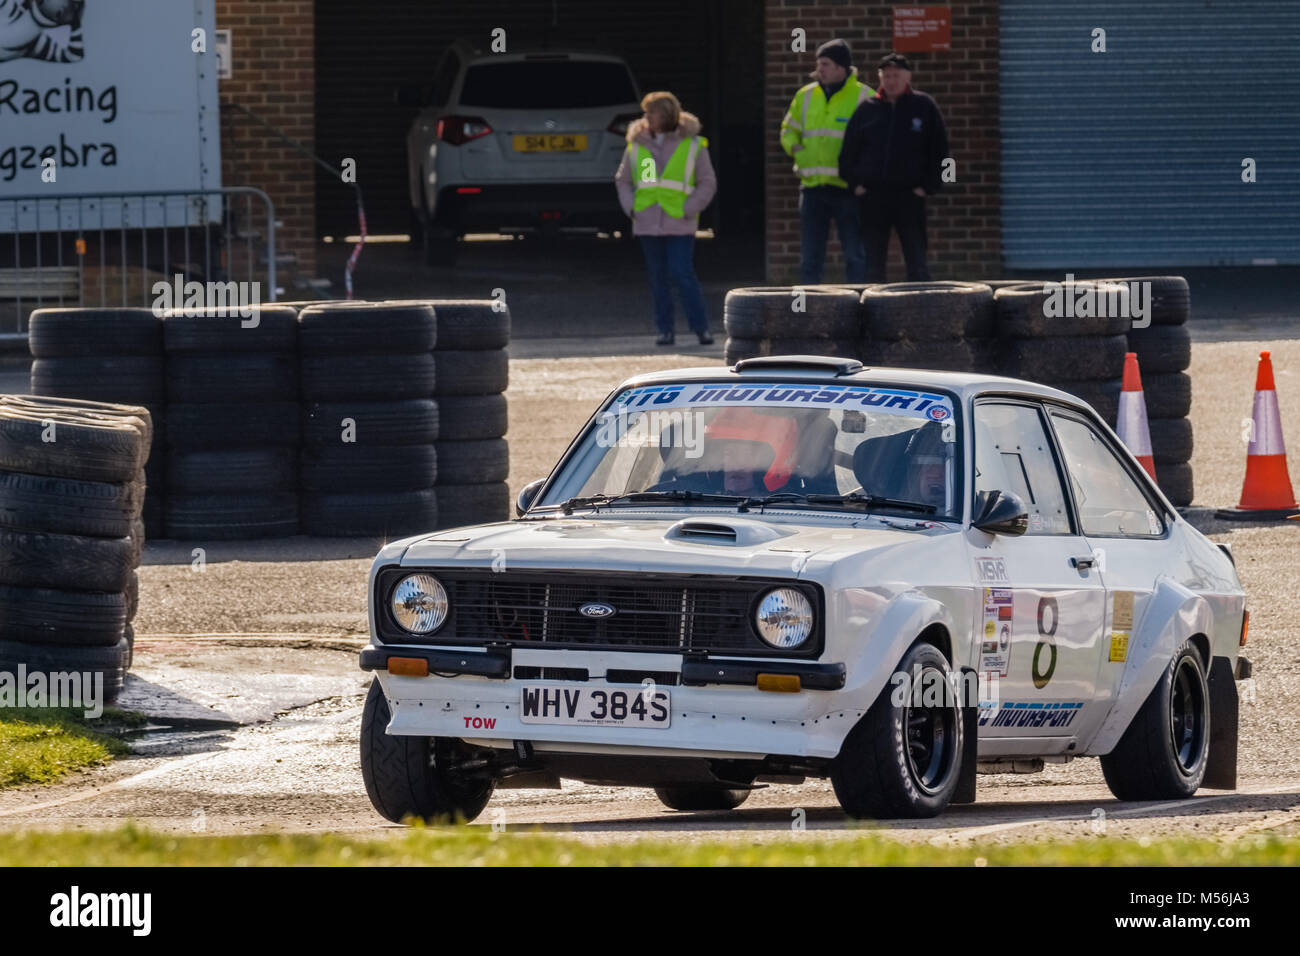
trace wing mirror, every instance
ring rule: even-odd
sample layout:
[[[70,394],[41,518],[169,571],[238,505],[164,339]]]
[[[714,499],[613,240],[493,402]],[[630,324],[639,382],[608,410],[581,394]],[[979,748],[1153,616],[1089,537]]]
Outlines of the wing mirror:
[[[1002,534],[1016,536],[1024,535],[1028,528],[1028,514],[1026,506],[1019,496],[1010,492],[996,490],[979,493],[976,500],[976,518],[972,523],[974,527],[991,534]]]
[[[515,507],[516,515],[522,517],[529,509],[545,481],[545,478],[535,480],[526,485],[520,492],[516,500]]]

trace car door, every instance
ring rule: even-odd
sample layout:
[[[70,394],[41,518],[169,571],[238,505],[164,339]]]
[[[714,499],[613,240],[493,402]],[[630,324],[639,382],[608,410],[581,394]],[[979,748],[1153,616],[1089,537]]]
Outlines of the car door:
[[[1109,437],[1084,414],[1062,406],[1048,405],[1049,418],[1069,476],[1070,492],[1080,527],[1094,553],[1107,596],[1107,618],[1104,638],[1098,657],[1098,702],[1109,709],[1124,669],[1130,637],[1154,590],[1157,575],[1175,570],[1179,556],[1172,554],[1165,506],[1143,488],[1132,464],[1122,456]]]
[[[1029,528],[1023,536],[987,533],[970,526],[966,533],[978,589],[970,665],[982,674],[988,699],[980,702],[980,756],[1069,754],[1104,718],[1104,710],[1097,707],[1097,665],[1106,614],[1105,593],[1100,575],[1092,566],[1092,551],[1071,514],[1060,463],[1043,410],[1037,402],[997,397],[976,400],[972,416],[975,495],[996,490],[1013,492],[1023,500],[1029,513]]]

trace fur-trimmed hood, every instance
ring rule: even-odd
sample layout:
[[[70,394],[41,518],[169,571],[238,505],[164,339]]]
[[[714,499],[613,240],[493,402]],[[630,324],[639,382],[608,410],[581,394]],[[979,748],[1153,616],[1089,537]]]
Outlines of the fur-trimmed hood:
[[[699,119],[691,112],[683,110],[680,115],[679,125],[675,131],[667,134],[669,136],[678,136],[685,139],[699,135],[702,125]],[[625,139],[630,144],[635,142],[644,145],[649,145],[653,140],[653,134],[649,132],[648,124],[645,118],[641,117],[629,124]]]

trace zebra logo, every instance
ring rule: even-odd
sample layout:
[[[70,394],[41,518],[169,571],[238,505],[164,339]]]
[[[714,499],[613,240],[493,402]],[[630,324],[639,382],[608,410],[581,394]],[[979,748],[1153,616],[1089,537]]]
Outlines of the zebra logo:
[[[85,0],[0,0],[0,62],[23,58],[62,63],[80,62],[84,57],[81,24]]]

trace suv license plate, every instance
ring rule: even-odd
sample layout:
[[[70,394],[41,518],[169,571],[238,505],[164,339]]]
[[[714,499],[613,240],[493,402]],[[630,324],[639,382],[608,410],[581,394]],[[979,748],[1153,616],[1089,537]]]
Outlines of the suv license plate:
[[[587,136],[579,134],[529,134],[529,135],[513,135],[513,147],[515,152],[584,152],[587,147]]]
[[[530,724],[615,726],[622,727],[668,728],[670,724],[670,694],[665,689],[596,689],[558,685],[532,685],[521,688],[521,723]]]

